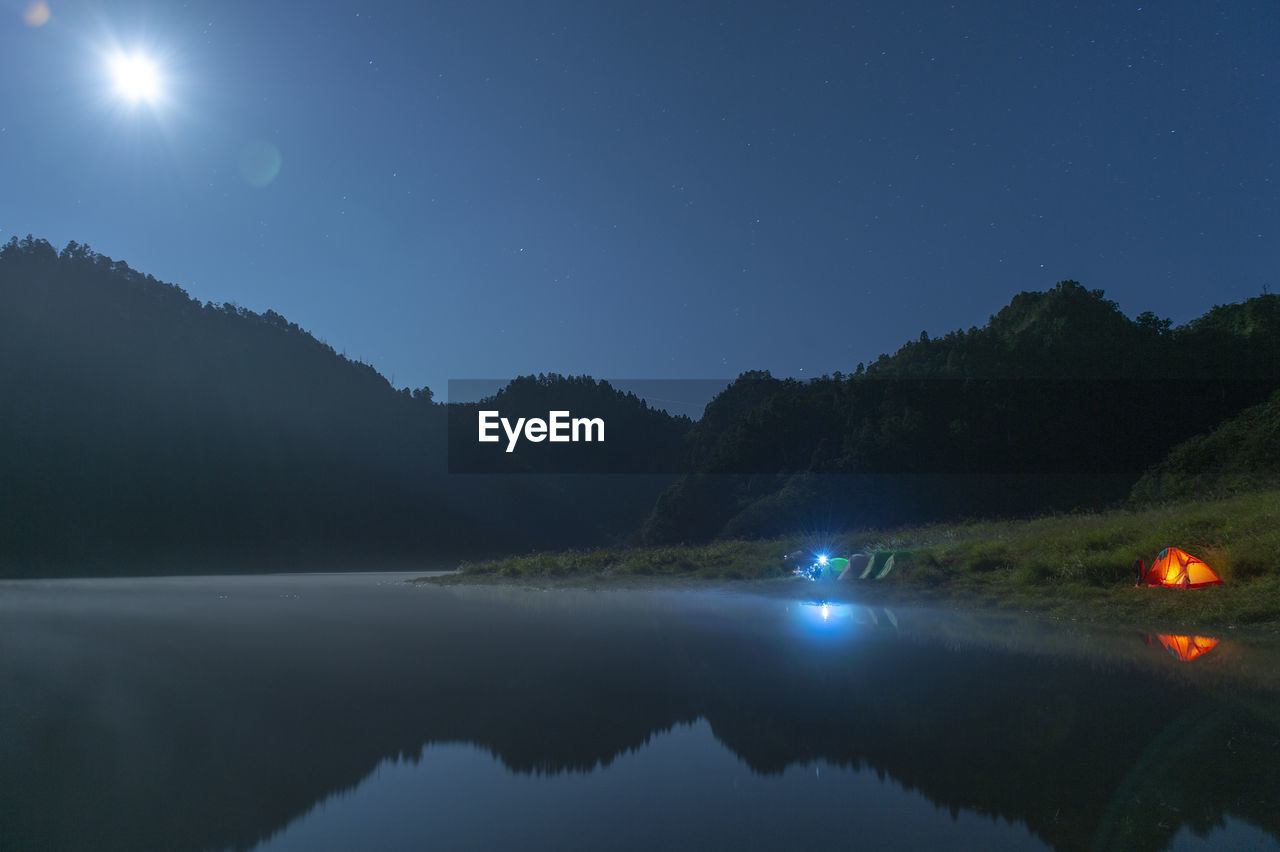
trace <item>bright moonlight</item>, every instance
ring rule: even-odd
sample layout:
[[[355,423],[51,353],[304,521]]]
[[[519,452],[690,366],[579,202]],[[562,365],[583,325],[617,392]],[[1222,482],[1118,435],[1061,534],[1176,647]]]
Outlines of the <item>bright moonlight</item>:
[[[160,98],[162,90],[162,82],[158,67],[149,57],[139,53],[128,54],[120,53],[111,57],[107,62],[114,90],[118,96],[131,103],[154,103]]]

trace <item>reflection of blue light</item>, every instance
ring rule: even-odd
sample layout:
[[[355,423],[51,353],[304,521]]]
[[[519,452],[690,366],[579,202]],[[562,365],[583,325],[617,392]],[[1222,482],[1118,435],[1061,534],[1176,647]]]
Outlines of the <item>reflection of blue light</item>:
[[[851,605],[842,603],[826,601],[809,601],[801,603],[799,609],[800,623],[803,630],[818,635],[835,636],[853,628],[855,623]]]
[[[828,555],[824,553],[820,553],[817,557],[817,561],[819,565],[824,566],[828,564],[829,559]]]
[[[869,635],[873,632],[884,634],[898,633],[898,619],[890,609],[820,599],[795,602],[786,606],[791,614],[792,630],[821,646],[837,646],[857,637]]]

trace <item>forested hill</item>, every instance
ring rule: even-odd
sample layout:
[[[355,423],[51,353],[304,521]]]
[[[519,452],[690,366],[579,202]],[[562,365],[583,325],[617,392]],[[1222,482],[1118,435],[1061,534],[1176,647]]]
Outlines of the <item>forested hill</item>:
[[[0,458],[6,482],[0,497],[0,537],[6,560],[18,562],[71,559],[102,560],[128,572],[127,560],[182,553],[194,563],[231,554],[359,553],[369,540],[385,542],[390,555],[433,541],[451,520],[449,504],[424,490],[410,472],[427,470],[440,455],[441,428],[423,428],[433,420],[429,394],[399,394],[370,366],[350,361],[272,311],[260,315],[233,305],[203,304],[179,289],[72,242],[59,255],[46,241],[26,239],[0,248],[0,382],[6,405],[0,424]]]
[[[349,360],[273,311],[260,314],[229,304],[213,305],[73,242],[58,253],[46,241],[29,238],[0,247],[0,398],[0,574],[167,572],[308,568],[333,563],[379,565],[593,542],[636,529],[664,483],[633,481],[627,490],[607,486],[602,478],[581,477],[572,483],[539,484],[534,477],[449,477],[445,471],[446,414],[427,388],[397,391],[370,366]],[[610,413],[618,420],[665,420],[682,435],[687,426],[593,381],[543,376],[535,388],[553,399],[566,385],[620,398]]]
[[[908,343],[892,355],[883,355],[865,369],[866,375],[879,378],[1078,379],[1084,380],[1213,377],[1237,379],[1275,377],[1280,366],[1280,296],[1263,295],[1238,304],[1215,307],[1201,317],[1180,328],[1148,311],[1131,320],[1100,290],[1090,290],[1073,281],[1063,281],[1046,292],[1020,292],[985,325],[931,339],[923,333],[918,341]]]
[[[497,398],[503,408],[534,414],[571,405],[607,414],[612,442],[605,456],[581,455],[581,470],[667,471],[682,463],[696,472],[689,476],[559,476],[549,456],[500,457],[493,476],[446,473],[448,421],[474,436],[474,407],[435,404],[428,388],[396,390],[369,365],[348,360],[278,314],[207,303],[73,242],[60,252],[31,237],[0,249],[0,576],[368,567],[602,543],[639,532],[654,540],[692,540],[728,534],[755,536],[819,527],[843,528],[941,516],[1018,513],[1117,500],[1171,447],[1264,399],[1280,382],[1280,297],[1266,296],[1214,309],[1182,328],[1147,313],[1131,320],[1101,294],[1067,281],[1044,293],[1021,293],[983,327],[918,340],[851,373],[802,382],[747,372],[714,399],[696,424],[649,409],[641,400],[588,377],[532,376],[511,382]]]
[[[689,437],[696,472],[664,494],[646,526],[646,538],[656,541],[705,539],[717,535],[764,534],[830,525],[880,525],[958,515],[1023,513],[1104,503],[1123,497],[1141,473],[1177,444],[1266,397],[1280,382],[1280,297],[1268,295],[1217,308],[1180,328],[1148,312],[1130,320],[1101,292],[1066,281],[1045,292],[1020,293],[984,326],[932,339],[922,333],[919,339],[852,372],[801,382],[758,372],[744,374],[711,403]]]

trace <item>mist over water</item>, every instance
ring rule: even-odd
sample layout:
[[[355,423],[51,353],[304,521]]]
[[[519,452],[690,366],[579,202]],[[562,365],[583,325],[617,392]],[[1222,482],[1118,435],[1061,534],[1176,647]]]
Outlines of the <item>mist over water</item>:
[[[3,583],[0,591],[0,847],[76,849],[420,848],[425,842],[449,848],[825,848],[863,841],[878,848],[967,847],[1160,849],[1199,841],[1273,843],[1280,837],[1280,702],[1273,682],[1250,676],[1271,666],[1270,650],[1227,639],[1187,662],[1144,635],[1053,630],[1000,619],[969,619],[924,611],[794,602],[726,592],[584,592],[409,585],[404,575],[318,575]]]

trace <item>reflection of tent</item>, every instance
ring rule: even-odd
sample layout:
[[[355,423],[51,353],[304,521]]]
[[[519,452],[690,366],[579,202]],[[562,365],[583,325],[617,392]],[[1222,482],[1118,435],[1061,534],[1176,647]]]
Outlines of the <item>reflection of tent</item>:
[[[1221,579],[1205,562],[1176,547],[1170,547],[1162,551],[1144,575],[1143,583],[1147,585],[1195,588],[1222,583]]]
[[[1157,634],[1157,638],[1169,651],[1176,658],[1182,661],[1189,661],[1210,651],[1218,644],[1219,640],[1211,637],[1181,635]]]

